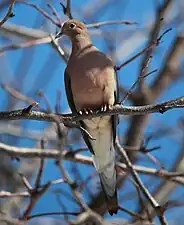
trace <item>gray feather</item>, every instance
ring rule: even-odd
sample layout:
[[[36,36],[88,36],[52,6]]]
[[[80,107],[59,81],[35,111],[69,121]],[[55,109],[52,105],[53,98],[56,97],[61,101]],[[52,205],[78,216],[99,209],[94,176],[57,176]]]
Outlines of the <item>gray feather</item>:
[[[106,170],[100,173],[99,174],[100,180],[104,191],[107,198],[108,199],[109,199],[113,198],[116,191],[116,171],[114,170],[113,176],[109,177],[109,173],[108,170]]]

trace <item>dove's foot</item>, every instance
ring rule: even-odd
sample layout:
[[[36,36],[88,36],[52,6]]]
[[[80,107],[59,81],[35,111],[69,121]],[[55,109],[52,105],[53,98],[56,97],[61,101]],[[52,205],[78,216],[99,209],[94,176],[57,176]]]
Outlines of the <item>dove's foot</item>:
[[[88,115],[93,113],[93,110],[89,109],[83,109],[79,111],[79,114],[82,115]]]

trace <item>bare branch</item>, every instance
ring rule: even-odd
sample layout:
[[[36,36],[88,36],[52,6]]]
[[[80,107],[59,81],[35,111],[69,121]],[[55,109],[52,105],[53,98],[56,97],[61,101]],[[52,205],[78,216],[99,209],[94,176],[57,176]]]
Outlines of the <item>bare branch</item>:
[[[60,157],[67,160],[75,161],[83,163],[87,165],[92,165],[92,161],[91,157],[85,156],[77,153],[75,155],[73,151],[63,150],[62,153],[58,150],[54,149],[48,149],[43,151],[42,149],[35,148],[21,148],[14,146],[7,145],[2,143],[0,143],[0,152],[7,155],[14,157],[14,156],[26,158],[42,158],[59,159]]]
[[[120,103],[123,105],[125,104],[125,102],[132,93],[133,90],[139,82],[143,79],[144,79],[150,75],[156,72],[158,70],[154,70],[150,72],[149,73],[144,75],[144,74],[138,77],[138,78],[133,84],[127,92],[124,97],[121,101]]]
[[[31,98],[26,96],[14,88],[9,86],[6,84],[0,84],[0,88],[1,87],[13,97],[17,99],[25,102],[29,104],[32,104],[34,102],[32,98],[31,100]]]
[[[169,29],[164,32],[164,33],[160,35],[160,37],[152,42],[145,48],[137,54],[126,61],[119,66],[116,66],[115,69],[118,70],[122,70],[120,69],[127,65],[134,60],[145,53],[151,50],[160,44],[161,40],[164,36],[166,34],[173,29],[169,28]]]
[[[68,57],[66,55],[64,51],[58,43],[58,41],[52,36],[54,35],[50,35],[52,42],[51,43],[54,49],[55,47],[56,50],[63,59],[65,63],[68,61]]]
[[[44,166],[45,164],[44,159],[41,159],[40,161],[40,165],[36,179],[35,184],[35,188],[38,189],[41,185],[41,181],[43,174]],[[42,138],[41,142],[40,146],[41,144],[41,149],[44,150],[45,148],[45,144],[43,139]]]
[[[173,0],[167,0],[157,9],[156,14],[157,12],[156,19],[156,20],[152,31],[150,35],[150,40],[148,44],[148,48],[152,43],[156,42],[158,36],[160,31],[161,26],[163,22],[164,18],[163,18],[167,9],[168,9],[172,1]],[[154,51],[156,46],[153,46],[155,47],[149,49],[146,53],[144,58],[143,59],[141,67],[140,74],[141,74],[144,69],[149,61],[150,55],[151,57]],[[163,35],[161,35],[160,37],[160,41],[162,39]]]
[[[60,27],[61,23],[60,25],[60,22],[59,22],[54,19],[45,11],[37,5],[33,3],[30,3],[26,1],[22,0],[15,0],[18,2],[32,7],[39,11],[41,14],[55,25],[59,27]]]
[[[156,201],[148,190],[143,183],[140,178],[138,174],[134,168],[125,150],[120,146],[119,142],[116,142],[116,144],[124,159],[126,163],[128,169],[129,169],[132,176],[139,187],[140,189],[148,200],[154,209],[157,214],[158,217],[162,225],[167,225],[167,222],[165,218],[161,209],[162,209],[158,202]]]
[[[133,21],[119,20],[113,20],[109,21],[105,21],[96,23],[90,24],[87,25],[88,28],[98,28],[102,26],[111,25],[116,25],[120,24],[131,25],[137,24],[138,23]]]
[[[60,3],[63,9],[63,13],[67,16],[68,16],[69,19],[73,19],[73,17],[71,11],[71,0],[67,0],[66,8],[63,3]]]
[[[35,46],[33,45],[38,45],[42,44],[51,43],[52,39],[49,37],[44,37],[39,39],[33,40],[29,40],[29,41],[18,44],[13,44],[7,45],[3,47],[0,48],[0,55],[1,55],[7,51],[20,49]]]
[[[58,13],[54,7],[50,4],[48,2],[47,6],[51,9],[52,13],[56,18],[59,24],[60,23],[61,25],[61,21]]]
[[[113,109],[110,109],[105,112],[98,111],[93,113],[94,114],[86,115],[80,115],[74,116],[71,114],[62,114],[48,113],[36,111],[24,112],[24,109],[21,109],[8,112],[0,112],[0,120],[22,120],[20,119],[29,120],[34,120],[51,122],[55,122],[55,117],[57,117],[61,123],[64,123],[64,125],[69,126],[74,122],[82,120],[87,119],[95,118],[100,116],[113,115],[117,114],[124,115],[143,115],[151,113],[163,113],[169,110],[177,108],[184,108],[184,97],[181,97],[174,100],[172,100],[158,104],[149,105],[141,106],[128,106],[116,105],[111,108]]]
[[[57,159],[62,158],[63,160],[67,160],[80,163],[87,165],[91,165],[93,164],[92,159],[91,157],[87,156],[77,153],[75,155],[75,151],[63,150],[62,153],[58,150],[54,149],[47,149],[43,150],[38,148],[26,148],[13,146],[4,144],[5,143],[0,143],[0,152],[11,157],[28,158],[38,158]],[[139,166],[135,165],[134,168],[138,173],[140,173],[153,176],[159,176],[159,177],[167,179],[169,181],[175,182],[183,186],[184,182],[184,173],[173,172],[169,172],[165,170],[158,171],[158,170],[154,168],[150,168],[142,166]],[[124,163],[118,162],[117,161],[117,166],[126,171],[127,171],[127,167]],[[64,182],[66,181],[62,179],[57,181],[52,181],[51,184],[54,184],[58,182]]]
[[[0,198],[5,198],[20,197],[30,197],[30,194],[27,192],[13,193],[5,191],[0,191]]]
[[[42,30],[30,28],[20,25],[18,25],[10,23],[5,23],[4,25],[0,27],[0,31],[1,35],[7,38],[12,39],[15,37],[23,39],[27,41],[35,39],[40,39],[45,37],[49,37],[50,34],[49,33]]]
[[[16,0],[12,0],[9,7],[8,11],[6,15],[0,22],[0,27],[10,18],[14,16],[13,11],[14,3],[15,5]]]
[[[39,217],[46,216],[62,215],[68,215],[77,216],[82,212],[50,212],[46,213],[41,213],[32,215],[27,218],[27,220],[28,220]]]

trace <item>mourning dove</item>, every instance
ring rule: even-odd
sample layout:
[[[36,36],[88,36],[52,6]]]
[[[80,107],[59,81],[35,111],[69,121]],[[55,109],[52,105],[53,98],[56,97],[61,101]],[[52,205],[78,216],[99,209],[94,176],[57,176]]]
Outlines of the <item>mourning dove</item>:
[[[109,58],[97,49],[92,43],[88,33],[87,28],[82,22],[75,20],[67,20],[62,26],[61,32],[57,34],[56,38],[60,37],[63,34],[67,35],[70,39],[72,43],[72,51],[65,72],[65,85],[68,102],[73,114],[81,112],[89,113],[92,111],[99,109],[105,110],[118,102],[118,96],[117,77],[115,72],[113,63],[110,58]],[[117,116],[105,116],[101,117],[80,121],[81,126],[89,132],[95,140],[91,140],[87,134],[82,131],[83,137],[89,149],[93,156],[94,165],[98,172],[103,190],[104,192],[107,205],[110,215],[116,214],[118,210],[118,203],[116,185],[116,181],[117,177],[115,167],[115,151],[114,147],[116,134]]]

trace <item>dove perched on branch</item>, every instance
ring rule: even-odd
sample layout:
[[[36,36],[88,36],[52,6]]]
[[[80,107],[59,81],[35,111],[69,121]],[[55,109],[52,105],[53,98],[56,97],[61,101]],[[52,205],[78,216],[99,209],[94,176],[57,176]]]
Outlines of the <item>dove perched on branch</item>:
[[[79,21],[75,20],[67,20],[62,26],[61,32],[56,35],[57,38],[64,34],[68,36],[72,43],[72,51],[64,74],[66,93],[69,105],[73,113],[90,113],[95,110],[101,109],[103,112],[118,102],[118,91],[117,76],[115,71],[113,62],[109,58],[93,45],[87,30],[86,25]],[[115,167],[115,147],[114,149],[116,135],[117,115],[106,116],[80,121],[81,126],[88,131],[94,140],[90,139],[86,133],[82,131],[83,137],[89,149],[93,156],[94,165],[99,175],[102,187],[104,192],[107,205],[110,215],[116,214],[118,210],[118,204],[116,184],[117,177]]]

